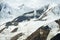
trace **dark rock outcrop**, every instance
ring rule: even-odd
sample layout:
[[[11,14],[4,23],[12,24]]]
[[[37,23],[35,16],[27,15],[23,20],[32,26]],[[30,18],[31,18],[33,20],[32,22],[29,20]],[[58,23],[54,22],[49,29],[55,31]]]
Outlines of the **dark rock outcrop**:
[[[53,40],[60,40],[60,33],[58,34],[52,38],[50,39]]]

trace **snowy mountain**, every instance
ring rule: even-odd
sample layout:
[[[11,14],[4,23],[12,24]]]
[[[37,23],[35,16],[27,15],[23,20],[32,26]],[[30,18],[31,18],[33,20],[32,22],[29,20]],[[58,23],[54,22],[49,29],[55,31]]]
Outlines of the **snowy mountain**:
[[[60,18],[60,8],[59,4],[48,4],[38,9],[34,10],[33,9],[28,7],[23,4],[20,6],[19,5],[19,9],[15,9],[7,3],[0,3],[0,40],[24,40],[38,29],[43,26],[44,27],[48,27],[47,26],[47,24],[50,29],[50,32],[46,40],[50,40],[51,38],[52,37],[56,35],[56,34],[60,32],[58,31],[59,29],[59,24],[56,23],[55,20],[59,20]],[[36,15],[35,13],[36,10]],[[45,28],[47,29],[49,29],[47,28]],[[53,36],[53,34],[54,34],[54,35]],[[18,35],[20,36],[17,36]],[[52,35],[52,36],[51,37],[51,35]]]

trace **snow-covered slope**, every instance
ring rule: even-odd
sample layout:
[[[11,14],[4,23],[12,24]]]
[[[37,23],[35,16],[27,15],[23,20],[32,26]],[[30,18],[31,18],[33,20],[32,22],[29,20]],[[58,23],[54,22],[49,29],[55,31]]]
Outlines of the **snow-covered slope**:
[[[32,11],[32,9],[27,7],[23,5],[23,7],[21,4],[22,8],[20,6],[20,9],[15,9],[11,7],[8,3],[3,2],[1,3],[0,4],[0,25],[6,22],[10,21],[19,16],[24,14],[26,12]],[[2,19],[3,19],[3,20],[2,21]],[[10,20],[7,20],[8,19]]]
[[[52,34],[56,33],[56,35],[59,29],[58,28],[59,28],[59,25],[57,25],[57,23],[55,23],[55,20],[57,20],[60,19],[60,7],[59,4],[50,4],[46,6],[46,5],[44,7],[41,7],[42,8],[36,9],[36,16],[34,16],[35,14],[34,14],[34,10],[32,8],[26,7],[24,4],[19,9],[15,9],[12,6],[8,5],[8,3],[0,3],[0,18],[1,20],[0,20],[0,40],[11,40],[12,39],[13,40],[14,37],[16,37],[16,35],[18,35],[19,34],[19,37],[18,38],[16,38],[17,40],[23,40],[26,39],[27,37],[30,36],[32,33],[35,32],[37,29],[40,28],[41,26],[45,26],[48,25],[52,29],[51,31],[52,31]],[[51,35],[48,36],[47,40],[49,39],[50,40],[51,37]],[[34,17],[36,17],[35,19]],[[54,30],[56,28],[56,30]],[[53,30],[55,31],[53,32]],[[43,15],[41,16],[41,15]],[[51,24],[51,23],[53,23]],[[53,24],[55,24],[53,25]],[[53,37],[54,35],[52,37]],[[56,25],[56,26],[55,25]],[[55,27],[54,27],[55,26]]]
[[[13,20],[16,21],[15,19],[17,19],[23,21],[27,19],[30,20],[32,18],[34,18],[34,14],[36,18],[38,18],[42,13],[48,9],[48,5],[45,6],[36,10],[37,14],[36,12],[36,16],[34,13],[34,10],[33,9],[28,7],[23,4],[18,7],[20,8],[13,8],[13,7],[8,4],[10,3],[8,3],[4,2],[0,3],[1,8],[0,9],[1,10],[0,13],[0,25],[2,25],[2,24]],[[3,20],[2,21],[2,19],[3,19]],[[8,19],[10,20],[7,20]]]

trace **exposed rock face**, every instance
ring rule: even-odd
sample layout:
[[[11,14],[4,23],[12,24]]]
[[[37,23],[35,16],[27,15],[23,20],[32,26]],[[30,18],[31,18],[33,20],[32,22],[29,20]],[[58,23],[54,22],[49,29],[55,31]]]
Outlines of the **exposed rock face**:
[[[2,9],[2,5],[0,5],[0,12]]]
[[[49,26],[45,26],[47,27],[41,27],[33,33],[26,39],[28,40],[46,40],[49,33],[51,29],[50,30]]]
[[[60,19],[58,20],[54,21],[60,25]]]
[[[25,34],[22,33],[20,33],[11,38],[11,40],[16,40],[23,35]]]
[[[12,30],[11,33],[15,32],[19,29],[17,28],[16,28]]]
[[[50,39],[53,40],[60,40],[60,33],[57,34],[57,35]]]
[[[50,30],[49,26],[45,26],[47,27],[41,27],[40,30],[40,34],[41,40],[46,40],[49,33],[51,29]]]

